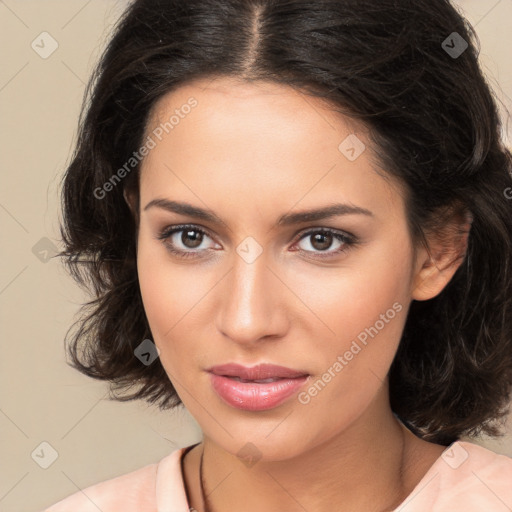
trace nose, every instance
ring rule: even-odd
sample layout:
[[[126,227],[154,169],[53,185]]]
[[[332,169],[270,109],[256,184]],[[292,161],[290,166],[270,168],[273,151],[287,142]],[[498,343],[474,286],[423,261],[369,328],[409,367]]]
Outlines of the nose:
[[[237,255],[234,256],[233,267],[223,281],[223,287],[219,290],[221,297],[217,320],[217,327],[220,332],[238,344],[247,345],[253,345],[264,339],[282,337],[288,328],[288,321],[285,306],[287,288],[276,275],[276,271],[270,268],[264,252],[254,262],[249,263]]]

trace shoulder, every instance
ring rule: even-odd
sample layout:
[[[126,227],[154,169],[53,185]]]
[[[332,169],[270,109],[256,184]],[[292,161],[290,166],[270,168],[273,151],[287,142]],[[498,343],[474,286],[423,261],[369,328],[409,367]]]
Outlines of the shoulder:
[[[98,510],[105,512],[152,512],[157,509],[158,498],[157,493],[160,474],[165,471],[167,483],[179,491],[184,485],[181,477],[180,460],[183,448],[174,451],[156,463],[149,464],[136,470],[111,479],[100,482],[70,495],[41,512],[98,512]]]
[[[435,493],[432,510],[463,510],[468,512],[485,510],[489,512],[507,510],[512,509],[512,458],[502,455],[472,443],[459,441],[449,446],[431,469],[430,478],[426,483]]]
[[[478,478],[483,479],[492,478],[498,487],[505,482],[510,489],[512,482],[512,458],[504,455],[498,454],[486,448],[472,443],[459,441],[448,447],[443,453],[442,457],[445,469],[444,478],[454,481],[454,482],[468,478]]]

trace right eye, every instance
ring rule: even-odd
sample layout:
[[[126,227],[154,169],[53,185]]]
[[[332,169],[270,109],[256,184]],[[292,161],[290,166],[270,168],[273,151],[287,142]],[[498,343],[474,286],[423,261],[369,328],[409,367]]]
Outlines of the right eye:
[[[205,230],[195,225],[190,224],[186,225],[180,225],[168,226],[160,232],[157,238],[162,241],[168,250],[173,254],[182,258],[187,258],[202,257],[198,254],[212,248],[208,247],[201,249],[197,249],[204,241],[206,237],[211,239]]]

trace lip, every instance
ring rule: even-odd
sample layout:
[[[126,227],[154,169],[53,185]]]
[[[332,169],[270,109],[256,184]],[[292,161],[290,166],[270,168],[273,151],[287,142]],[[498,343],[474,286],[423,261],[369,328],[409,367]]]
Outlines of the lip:
[[[252,367],[245,367],[241,365],[230,363],[230,364],[215,366],[207,370],[210,374],[213,389],[226,403],[234,408],[251,411],[258,411],[271,409],[281,404],[297,392],[309,378],[307,372],[296,370],[281,366],[268,364],[262,364]],[[272,382],[260,383],[256,380],[276,379]]]

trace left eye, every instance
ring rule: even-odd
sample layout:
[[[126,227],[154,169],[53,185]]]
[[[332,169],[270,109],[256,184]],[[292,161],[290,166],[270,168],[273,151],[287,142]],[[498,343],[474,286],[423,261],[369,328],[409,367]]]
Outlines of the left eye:
[[[301,251],[308,252],[312,252],[321,257],[329,257],[346,251],[350,246],[355,244],[355,240],[352,236],[327,228],[311,230],[301,235],[299,242],[304,240],[308,241],[307,248],[301,248]],[[331,245],[336,241],[337,249],[329,251],[326,250],[333,246]],[[325,256],[321,253],[326,253]]]

